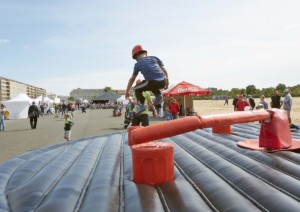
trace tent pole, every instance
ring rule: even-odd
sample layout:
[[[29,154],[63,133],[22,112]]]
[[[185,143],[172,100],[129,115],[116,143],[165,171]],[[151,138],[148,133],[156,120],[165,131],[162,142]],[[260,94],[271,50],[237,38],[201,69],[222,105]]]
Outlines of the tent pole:
[[[186,118],[186,109],[185,98],[185,94],[184,97],[184,114]]]

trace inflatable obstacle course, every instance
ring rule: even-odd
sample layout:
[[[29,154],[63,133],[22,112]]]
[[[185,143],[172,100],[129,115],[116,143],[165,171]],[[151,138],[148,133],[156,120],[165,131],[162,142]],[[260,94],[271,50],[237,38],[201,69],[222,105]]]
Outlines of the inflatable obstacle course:
[[[237,142],[260,138],[262,126],[258,124],[244,122],[236,124],[230,123],[233,132],[229,134],[223,134],[212,133],[212,127],[200,128],[160,139],[153,143],[169,143],[173,148],[173,157],[174,179],[161,184],[152,185],[134,182],[133,162],[134,158],[132,151],[134,145],[146,145],[150,142],[143,142],[129,146],[128,132],[122,132],[86,138],[43,148],[28,152],[0,164],[0,211],[81,211],[85,212],[96,211],[236,211],[298,211],[300,200],[300,151],[280,151],[271,153],[238,147]],[[299,130],[289,131],[294,144],[299,142],[300,136]],[[133,130],[131,134],[139,130],[145,130],[143,128]],[[200,122],[195,119],[193,123]]]

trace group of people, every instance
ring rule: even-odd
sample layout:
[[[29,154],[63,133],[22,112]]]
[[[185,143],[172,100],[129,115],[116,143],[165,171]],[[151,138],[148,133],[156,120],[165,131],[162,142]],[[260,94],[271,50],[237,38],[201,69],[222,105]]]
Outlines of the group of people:
[[[72,108],[70,107],[66,107],[66,110],[67,108],[69,112],[67,114],[65,111],[61,111],[64,116],[64,138],[68,141],[72,140],[71,139],[71,127],[72,127],[74,123],[72,120],[73,119],[72,112]],[[44,112],[42,111],[40,112],[38,107],[37,106],[34,101],[33,101],[28,110],[28,116],[30,120],[30,125],[32,130],[36,129],[39,116]]]
[[[248,98],[245,98],[245,96],[241,94],[242,95],[237,95],[235,99],[233,101],[234,111],[254,110],[255,109],[268,109],[269,107],[268,103],[265,100],[265,96],[263,95],[260,96],[260,101],[256,107],[256,105],[254,100],[251,95],[248,95]],[[283,110],[287,111],[289,123],[291,124],[291,117],[292,101],[292,97],[289,91],[289,89],[285,89],[284,92],[284,97],[280,97],[278,90],[275,90],[274,93],[271,98],[270,104],[271,108],[283,109]]]

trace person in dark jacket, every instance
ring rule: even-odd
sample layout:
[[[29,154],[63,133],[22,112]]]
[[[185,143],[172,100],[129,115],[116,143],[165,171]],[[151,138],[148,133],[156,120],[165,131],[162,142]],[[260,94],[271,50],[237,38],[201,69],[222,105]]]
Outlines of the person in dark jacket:
[[[237,110],[236,105],[239,100],[239,96],[238,93],[234,99],[233,98],[233,103],[232,103],[234,107],[234,111],[236,111]]]
[[[32,129],[36,129],[37,124],[37,120],[39,116],[39,111],[37,106],[36,106],[34,101],[33,101],[31,106],[29,107],[28,112],[28,116],[30,119],[31,130]]]
[[[271,98],[271,100],[270,104],[272,108],[276,108],[280,109],[282,106],[281,97],[278,92],[278,90],[276,90],[275,89],[274,94]]]
[[[248,95],[248,101],[251,107],[251,110],[254,110],[255,108],[255,102],[253,98],[252,99],[252,95]]]

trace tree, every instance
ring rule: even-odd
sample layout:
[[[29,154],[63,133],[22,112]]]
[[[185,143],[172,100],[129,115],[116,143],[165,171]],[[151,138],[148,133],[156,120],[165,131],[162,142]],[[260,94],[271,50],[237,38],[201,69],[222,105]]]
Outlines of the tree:
[[[255,86],[253,85],[248,85],[246,88],[246,92],[247,94],[251,94],[251,95],[256,93],[257,90]]]
[[[112,90],[112,88],[107,86],[104,88],[105,93],[106,92],[111,92]]]
[[[279,83],[276,87],[277,90],[281,92],[282,92],[286,89],[286,85],[281,83]]]
[[[274,92],[274,88],[272,87],[268,87],[270,88],[263,88],[261,91],[261,95],[264,95],[265,97],[269,97],[273,95]]]
[[[74,101],[75,98],[72,96],[71,96],[67,99],[70,101]]]
[[[232,88],[230,92],[231,93],[231,97],[234,98],[235,98],[237,94],[241,94],[241,89],[237,88]]]

